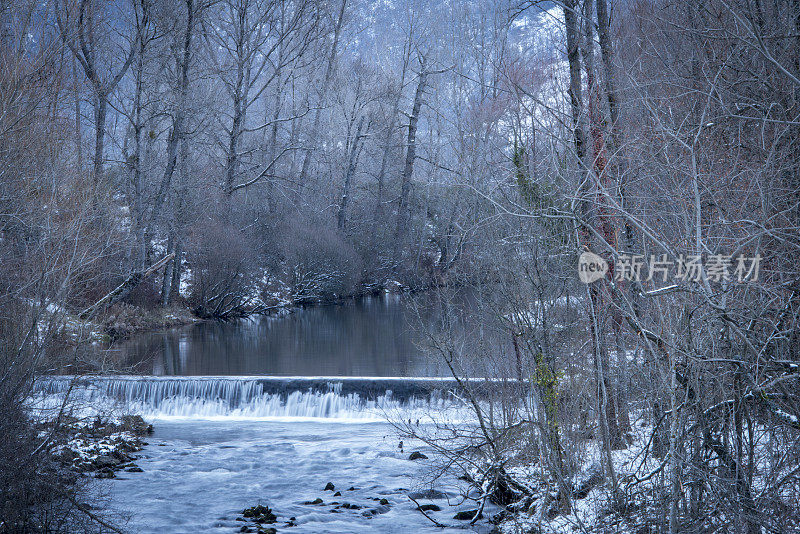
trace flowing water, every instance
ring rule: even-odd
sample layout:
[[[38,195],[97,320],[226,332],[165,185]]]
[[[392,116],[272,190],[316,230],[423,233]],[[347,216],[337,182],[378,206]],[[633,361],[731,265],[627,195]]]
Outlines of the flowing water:
[[[124,477],[109,482],[114,510],[134,515],[128,527],[134,532],[145,534],[214,532],[237,533],[243,523],[236,521],[243,509],[260,503],[270,506],[280,520],[274,526],[281,532],[304,533],[395,533],[442,532],[418,512],[407,494],[413,490],[425,490],[426,465],[408,460],[408,448],[401,454],[391,427],[385,423],[327,422],[323,421],[279,422],[212,420],[157,420],[155,433],[144,453],[148,458],[137,461],[144,473],[124,473]],[[458,509],[457,489],[451,480],[437,483],[437,488],[445,494],[444,498],[420,502],[439,504],[445,512],[433,513],[439,521],[452,522],[453,511]],[[356,504],[362,509],[335,509],[333,502]],[[337,497],[322,488],[331,481],[343,496]],[[293,516],[298,526],[284,528],[285,522]],[[325,500],[321,505],[302,504],[317,498]],[[381,506],[377,499],[389,500],[388,506]],[[382,512],[366,516],[372,509]],[[464,532],[446,528],[443,532]]]
[[[417,510],[408,494],[431,489],[432,460],[412,461],[407,458],[412,450],[428,451],[423,444],[406,438],[402,449],[393,422],[402,421],[424,426],[431,424],[431,416],[462,419],[468,415],[457,395],[457,384],[444,376],[442,365],[418,347],[413,318],[435,326],[439,316],[436,307],[416,308],[401,300],[375,298],[343,306],[306,309],[284,318],[268,318],[224,324],[206,323],[172,331],[149,334],[118,347],[118,359],[126,362],[133,373],[123,376],[83,377],[48,377],[36,385],[43,400],[56,401],[69,389],[79,406],[113,408],[119,413],[138,413],[154,424],[155,432],[137,462],[143,473],[120,473],[119,478],[97,483],[107,485],[111,510],[130,518],[127,526],[132,533],[239,532],[242,509],[259,504],[270,506],[278,517],[277,530],[301,533],[372,533],[443,532]],[[442,510],[430,513],[439,522],[454,525],[453,532],[461,531],[453,513],[470,506],[458,499],[457,481],[445,476],[434,483],[438,494],[418,502],[438,505]],[[480,339],[465,323],[456,327],[464,339]],[[329,481],[342,491],[342,497],[322,490]],[[303,504],[318,498],[324,499],[322,505]],[[356,507],[338,508],[334,503],[351,503]],[[488,532],[486,523],[472,528]],[[291,517],[296,526],[284,526]]]
[[[55,402],[69,389],[78,408],[142,414],[156,429],[136,461],[143,473],[120,472],[115,480],[101,481],[110,497],[109,508],[121,517],[130,517],[127,527],[134,533],[239,532],[242,510],[260,503],[271,507],[280,520],[273,526],[299,533],[442,532],[420,513],[409,496],[435,488],[439,495],[416,496],[419,504],[435,504],[442,509],[429,514],[441,523],[456,523],[453,513],[470,507],[459,499],[459,482],[448,476],[429,482],[433,465],[429,460],[411,461],[408,454],[415,450],[434,455],[421,442],[398,435],[392,423],[403,422],[424,426],[431,424],[431,416],[463,419],[468,412],[451,392],[459,390],[452,380],[437,378],[284,377],[164,377],[130,375],[109,377],[49,377],[36,383],[41,398]],[[338,498],[323,488],[330,481],[343,493]],[[474,527],[479,531],[489,531],[486,524]],[[321,504],[307,504],[318,498],[324,499]],[[295,526],[284,526],[291,517]],[[344,502],[356,507],[339,508]]]

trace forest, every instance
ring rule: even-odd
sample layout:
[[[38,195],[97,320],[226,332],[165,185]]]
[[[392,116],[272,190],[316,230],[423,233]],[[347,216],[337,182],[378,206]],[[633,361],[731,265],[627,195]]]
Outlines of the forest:
[[[463,501],[473,503],[469,517],[430,514],[417,502],[408,510],[432,529],[471,528],[479,532],[784,533],[800,531],[800,2],[795,0],[110,0],[0,0],[0,532],[140,532],[101,504],[96,481],[64,460],[64,449],[81,426],[75,383],[40,405],[47,377],[131,375],[112,348],[147,331],[190,325],[281,317],[364,299],[436,294],[444,310],[416,330],[425,351],[445,367],[451,395],[468,415],[454,419],[432,413],[401,417],[390,425],[408,443],[419,443],[437,476],[464,482]],[[290,522],[288,532],[396,532],[388,527],[343,530]],[[127,412],[112,430],[140,429]],[[468,307],[454,295],[470,291]]]

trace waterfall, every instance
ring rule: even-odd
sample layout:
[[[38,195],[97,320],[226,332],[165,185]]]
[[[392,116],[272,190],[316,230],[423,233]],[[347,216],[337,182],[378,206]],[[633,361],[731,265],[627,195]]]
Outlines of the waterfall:
[[[76,405],[88,409],[116,409],[124,413],[136,413],[149,418],[174,417],[216,418],[221,417],[244,418],[306,418],[340,420],[383,420],[388,415],[415,420],[432,411],[456,409],[461,405],[459,398],[453,395],[457,385],[454,380],[431,378],[308,377],[218,377],[96,376],[90,377],[48,376],[39,378],[35,385],[37,399],[50,406],[59,405],[67,391]]]

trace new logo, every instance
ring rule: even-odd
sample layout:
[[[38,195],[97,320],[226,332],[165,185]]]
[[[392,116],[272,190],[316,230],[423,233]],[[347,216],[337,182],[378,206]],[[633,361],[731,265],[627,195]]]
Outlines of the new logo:
[[[590,284],[603,278],[608,271],[608,262],[600,256],[592,252],[586,251],[581,254],[579,258],[578,271],[579,278],[583,283]]]

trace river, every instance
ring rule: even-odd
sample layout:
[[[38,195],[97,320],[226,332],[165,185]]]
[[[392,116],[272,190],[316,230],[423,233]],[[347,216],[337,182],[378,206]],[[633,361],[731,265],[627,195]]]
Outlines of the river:
[[[460,532],[466,523],[453,519],[454,513],[471,505],[457,497],[465,484],[447,475],[432,482],[436,457],[421,443],[399,435],[391,422],[414,420],[425,427],[439,414],[469,416],[451,392],[454,385],[441,361],[427,352],[423,341],[447,331],[468,344],[486,340],[482,324],[444,320],[443,302],[429,296],[422,301],[390,296],[358,300],[344,305],[307,308],[284,317],[252,319],[228,323],[204,323],[170,331],[146,334],[114,348],[116,360],[126,363],[127,375],[85,378],[74,383],[70,377],[53,378],[40,384],[41,392],[55,397],[72,387],[75,397],[89,406],[142,414],[156,429],[137,462],[143,473],[120,473],[117,479],[97,482],[106,486],[111,510],[129,518],[127,529],[139,533],[239,532],[242,509],[259,504],[270,506],[278,517],[277,530],[301,533]],[[434,488],[440,493],[419,502],[442,508],[430,514],[438,521],[454,527],[442,530],[418,511],[408,494]],[[411,462],[409,452],[426,452],[431,459]],[[342,497],[322,490],[329,481],[342,491]],[[491,525],[480,521],[472,529],[487,532]],[[471,301],[461,300],[459,309],[468,310]],[[318,498],[324,499],[322,505],[303,504]],[[355,506],[342,508],[344,501]]]
[[[448,299],[434,292],[413,297],[387,295],[350,300],[340,304],[304,308],[282,317],[258,317],[228,322],[206,322],[166,331],[146,333],[113,347],[114,359],[134,374],[190,376],[379,376],[388,377],[450,376],[450,372],[439,355],[431,348],[431,336],[452,335],[460,343],[476,350],[481,342],[498,346],[497,337],[487,326],[491,321],[490,313],[480,309],[479,299],[474,293],[463,291]],[[470,364],[476,366],[472,374],[482,375],[487,371],[480,368],[480,358],[474,357]]]

